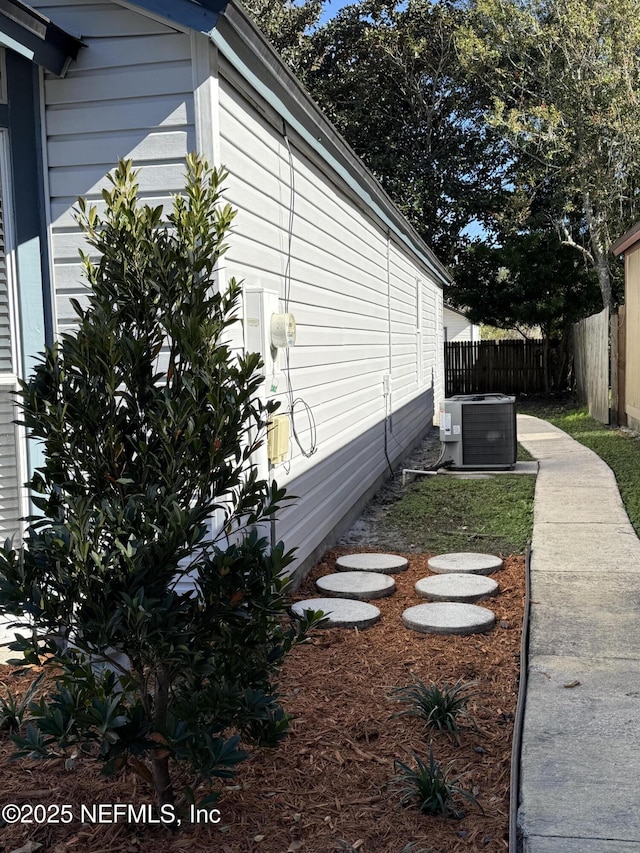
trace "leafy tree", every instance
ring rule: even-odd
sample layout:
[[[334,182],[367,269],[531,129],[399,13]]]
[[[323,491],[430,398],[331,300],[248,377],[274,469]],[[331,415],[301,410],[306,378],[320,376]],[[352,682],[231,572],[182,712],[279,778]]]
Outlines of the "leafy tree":
[[[554,229],[532,228],[524,233],[510,232],[499,246],[478,240],[472,242],[457,270],[448,298],[458,304],[466,306],[471,321],[505,329],[514,328],[526,334],[527,329],[539,327],[544,341],[545,367],[548,387],[564,388],[567,376],[573,324],[598,309],[599,291],[595,274],[571,247],[559,245]],[[550,364],[550,344],[555,344],[555,365]]]
[[[333,19],[312,35],[313,58],[299,71],[310,92],[416,229],[445,262],[451,262],[465,240],[463,232],[472,221],[480,220],[497,205],[496,198],[503,190],[504,142],[483,124],[489,94],[476,77],[471,85],[466,81],[455,47],[455,34],[462,21],[463,9],[454,1],[411,0],[408,4],[391,0],[364,0],[341,10]]]
[[[318,24],[324,0],[303,0],[297,3],[292,0],[247,0],[244,4],[260,28],[286,62],[299,72],[304,66],[310,52],[309,37],[310,30]]]
[[[314,617],[296,623],[283,618],[286,583],[282,573],[293,557],[280,544],[270,551],[254,527],[275,513],[284,491],[259,478],[252,460],[275,404],[259,402],[260,356],[233,353],[229,341],[241,289],[233,279],[224,293],[216,287],[216,265],[235,212],[219,201],[224,174],[189,156],[185,191],[163,223],[161,209],[138,204],[136,178],[130,162],[120,162],[104,195],[104,214],[80,200],[79,220],[97,260],[81,252],[90,290],[86,309],[74,302],[79,327],[46,353],[20,394],[25,426],[43,446],[45,462],[33,476],[34,503],[43,515],[31,519],[23,548],[6,543],[0,557],[0,611],[32,619],[33,633],[14,645],[31,662],[39,662],[57,672],[55,691],[38,705],[25,736],[16,738],[22,755],[46,755],[56,748],[88,750],[93,744],[107,771],[117,771],[127,763],[154,785],[159,805],[174,803],[171,766],[184,762],[197,777],[227,776],[244,756],[240,742],[276,741],[285,731],[287,719],[280,705],[274,675],[291,645],[302,641]],[[224,518],[223,537],[209,533],[212,513]]]
[[[637,153],[640,140],[640,2],[632,0],[475,0],[473,11],[460,28],[456,43],[467,70],[492,89],[494,96],[487,120],[511,145],[521,182],[533,196],[551,182],[554,187],[554,224],[563,243],[580,252],[597,274],[603,304],[610,307],[614,301],[611,243],[639,217],[640,168]]]

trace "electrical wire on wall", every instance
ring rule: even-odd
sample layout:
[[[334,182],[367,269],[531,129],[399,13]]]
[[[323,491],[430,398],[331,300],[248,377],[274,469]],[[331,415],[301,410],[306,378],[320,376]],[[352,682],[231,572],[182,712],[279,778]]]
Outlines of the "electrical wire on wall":
[[[309,458],[317,452],[317,435],[316,424],[312,409],[301,397],[295,398],[291,380],[290,361],[290,352],[287,347],[284,352],[284,368],[288,409],[293,437],[303,456]],[[293,233],[296,195],[295,186],[295,170],[292,150],[287,133],[286,124],[283,124],[283,137],[288,152],[290,196],[289,203],[289,214],[287,234],[287,252],[284,279],[284,294],[285,312],[289,313],[289,306],[291,291],[291,268]],[[307,418],[310,437],[308,447],[304,446],[300,438],[296,425],[296,412],[301,410],[306,414]]]
[[[384,454],[392,479],[394,476],[394,470],[389,457],[388,450],[389,422],[391,415],[389,403],[390,401],[390,394],[386,393],[384,394],[385,406],[384,429]],[[391,436],[395,439],[391,432]]]
[[[383,381],[383,390],[385,411],[384,422],[384,455],[392,478],[394,474],[388,451],[388,440],[390,435],[395,439],[393,435],[393,424],[392,420],[393,414],[391,402],[391,384],[393,373],[392,344],[391,279],[391,242],[390,230],[386,229],[386,251],[385,255],[386,265],[387,303],[388,365],[388,372]]]

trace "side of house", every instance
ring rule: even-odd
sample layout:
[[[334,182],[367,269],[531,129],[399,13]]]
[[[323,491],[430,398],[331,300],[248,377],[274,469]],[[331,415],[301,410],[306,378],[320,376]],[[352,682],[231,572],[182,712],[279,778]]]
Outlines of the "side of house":
[[[480,340],[480,329],[479,325],[471,323],[463,312],[445,303],[444,308],[444,336],[445,342],[476,342]]]
[[[623,404],[617,415],[621,424],[625,422],[631,429],[640,432],[640,223],[635,225],[613,245],[612,250],[616,256],[624,255],[625,269],[624,308],[624,333],[620,336],[623,348],[618,352],[619,366],[618,375],[623,386],[618,391],[618,400]]]
[[[358,508],[388,474],[388,464],[400,458],[430,428],[443,392],[443,286],[446,272],[235,3],[147,0],[132,4],[121,0],[35,0],[31,5],[84,45],[63,78],[45,67],[35,71],[41,144],[40,162],[47,256],[44,266],[42,341],[73,325],[70,298],[83,299],[84,290],[77,250],[82,241],[72,213],[78,195],[100,204],[100,192],[108,183],[107,175],[120,157],[132,157],[138,169],[142,196],[151,204],[167,204],[183,183],[185,154],[195,149],[229,171],[225,197],[239,210],[228,252],[219,271],[220,286],[233,275],[267,303],[294,315],[297,326],[297,344],[281,355],[279,369],[263,392],[277,397],[291,417],[291,450],[283,462],[264,469],[299,498],[278,520],[275,535],[298,549],[298,570],[303,570],[354,516]],[[22,277],[16,276],[16,293],[22,288]],[[246,345],[238,329],[237,347]]]

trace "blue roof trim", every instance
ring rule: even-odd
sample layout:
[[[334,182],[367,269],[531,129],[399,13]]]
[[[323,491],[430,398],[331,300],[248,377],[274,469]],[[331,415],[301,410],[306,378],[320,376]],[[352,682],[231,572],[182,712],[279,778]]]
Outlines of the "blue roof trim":
[[[192,0],[133,0],[134,4],[151,12],[187,28],[210,35],[216,28],[220,15],[224,13],[229,0],[200,0],[196,2]]]
[[[62,76],[72,60],[76,59],[82,44],[80,40],[64,31],[45,16],[33,9],[21,0],[0,0],[0,42],[11,49],[58,76]]]

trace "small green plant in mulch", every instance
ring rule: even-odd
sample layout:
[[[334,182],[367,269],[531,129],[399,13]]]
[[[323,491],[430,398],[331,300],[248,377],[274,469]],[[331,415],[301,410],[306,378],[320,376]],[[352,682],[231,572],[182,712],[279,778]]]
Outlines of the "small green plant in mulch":
[[[25,692],[21,697],[14,695],[5,685],[1,685],[6,691],[0,694],[0,731],[8,731],[15,734],[21,730],[27,716],[31,703],[34,699],[44,674],[42,672],[29,686]]]
[[[449,475],[433,476],[414,482],[390,509],[384,521],[402,533],[411,549],[434,553],[469,551],[507,555],[524,553],[533,529],[533,500],[536,477],[517,474],[487,474],[486,479],[464,479]]]
[[[455,733],[460,730],[460,721],[464,716],[473,724],[472,718],[467,714],[466,705],[470,695],[469,691],[474,684],[460,680],[452,684],[445,683],[440,686],[434,683],[426,684],[414,675],[412,685],[394,689],[391,694],[400,702],[407,703],[410,707],[392,716],[396,717],[407,716],[416,717],[424,721],[428,727]]]
[[[472,794],[459,787],[459,779],[450,777],[451,763],[444,768],[434,757],[432,744],[430,745],[428,762],[425,762],[413,752],[414,767],[398,760],[393,763],[397,773],[392,782],[392,787],[400,796],[400,806],[416,805],[423,814],[458,818],[464,815],[456,806],[456,799],[462,798],[481,808]]]
[[[364,841],[361,839],[353,843],[354,844],[347,842],[340,838],[336,838],[335,841],[340,851],[344,851],[344,853],[355,853],[362,848]],[[410,842],[399,851],[399,853],[428,853],[428,851],[424,848],[417,846],[417,842]]]

